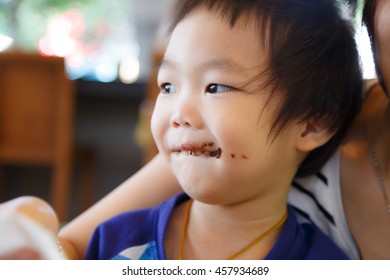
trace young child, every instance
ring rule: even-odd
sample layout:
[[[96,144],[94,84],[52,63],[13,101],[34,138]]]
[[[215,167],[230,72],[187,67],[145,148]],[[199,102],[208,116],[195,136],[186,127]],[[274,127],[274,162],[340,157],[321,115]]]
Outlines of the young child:
[[[101,224],[96,230],[87,249],[85,259],[346,259],[344,253],[312,224],[298,224],[294,211],[287,204],[287,196],[293,176],[311,174],[324,163],[338,146],[344,132],[358,110],[362,86],[357,53],[352,28],[336,1],[324,0],[179,0],[177,6],[169,41],[158,75],[160,91],[152,118],[152,133],[160,153],[164,156],[185,193],[176,196],[155,208],[129,212],[117,216]]]

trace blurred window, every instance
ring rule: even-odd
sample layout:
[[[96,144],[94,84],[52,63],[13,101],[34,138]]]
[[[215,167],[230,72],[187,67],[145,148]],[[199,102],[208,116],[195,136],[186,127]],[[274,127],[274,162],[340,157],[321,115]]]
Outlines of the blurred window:
[[[0,52],[10,47],[23,51],[39,51],[42,55],[65,57],[67,70],[70,77],[75,79],[80,78],[105,82],[109,82],[120,79],[128,84],[139,79],[140,74],[139,49],[132,7],[134,1],[80,0],[0,0]]]

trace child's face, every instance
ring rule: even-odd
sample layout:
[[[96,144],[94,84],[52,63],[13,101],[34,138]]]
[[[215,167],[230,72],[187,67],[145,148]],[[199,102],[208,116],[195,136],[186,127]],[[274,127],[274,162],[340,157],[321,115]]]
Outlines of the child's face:
[[[272,143],[273,137],[268,138],[276,101],[265,106],[268,96],[266,92],[255,89],[259,81],[247,83],[260,73],[267,57],[266,53],[260,45],[257,30],[252,23],[245,25],[240,19],[233,29],[216,12],[198,8],[178,24],[171,36],[164,59],[158,74],[158,83],[161,89],[152,118],[152,132],[160,153],[164,155],[184,190],[195,199],[210,203],[232,203],[268,193],[280,192],[271,186],[285,184],[287,189],[296,168],[296,155],[295,140],[297,133],[290,124]]]

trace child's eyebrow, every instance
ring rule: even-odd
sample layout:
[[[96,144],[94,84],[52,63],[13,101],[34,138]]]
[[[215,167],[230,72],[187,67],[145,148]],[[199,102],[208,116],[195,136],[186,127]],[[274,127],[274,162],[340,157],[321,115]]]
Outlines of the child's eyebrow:
[[[194,65],[194,69],[198,70],[199,71],[204,71],[212,69],[216,69],[221,70],[232,72],[237,72],[243,74],[249,74],[248,69],[244,67],[239,63],[233,60],[225,58],[213,58],[203,61],[202,61]],[[180,64],[172,60],[167,59],[163,59],[159,65],[159,69],[164,68],[175,70],[178,70]]]

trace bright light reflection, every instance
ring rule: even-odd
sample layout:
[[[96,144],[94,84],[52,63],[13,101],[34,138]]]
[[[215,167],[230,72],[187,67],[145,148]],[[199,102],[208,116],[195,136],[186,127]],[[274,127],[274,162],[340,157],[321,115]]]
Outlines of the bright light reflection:
[[[3,35],[0,34],[0,52],[4,51],[10,47],[13,43],[14,40],[10,37]]]
[[[83,32],[84,32],[85,26],[83,17],[79,11],[73,9],[58,15],[51,19],[48,24],[45,36],[40,39],[39,44],[39,50],[42,54],[50,56],[68,57],[75,53],[80,52],[80,48],[82,49],[83,44],[80,38]]]
[[[118,74],[117,69],[115,65],[105,64],[102,63],[97,66],[95,71],[96,79],[102,82],[111,82],[115,80]]]
[[[363,70],[363,75],[364,79],[372,79],[376,78],[375,64],[374,63],[371,47],[370,41],[367,30],[364,26],[361,29],[357,31],[356,38],[361,61]]]
[[[123,82],[128,84],[133,83],[139,78],[140,70],[140,66],[138,58],[134,56],[128,56],[128,57],[122,60],[120,64],[119,75],[120,80]]]
[[[56,56],[63,57],[67,56],[71,53],[72,53],[75,47],[76,43],[73,39],[67,36],[63,36],[62,34],[53,34],[48,41],[43,38],[39,41],[39,48],[44,54],[52,56]]]

